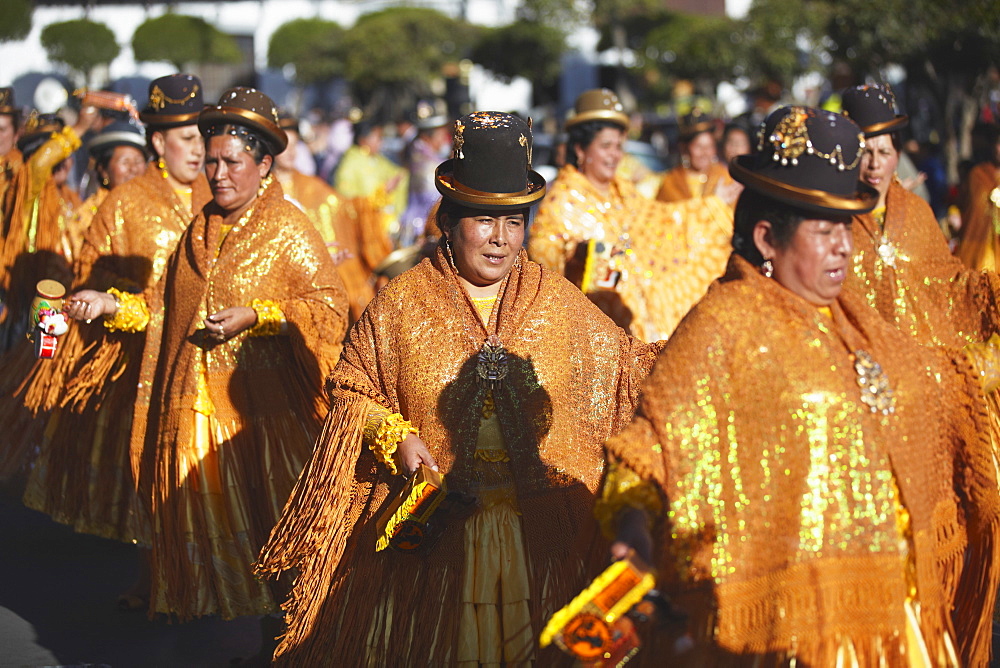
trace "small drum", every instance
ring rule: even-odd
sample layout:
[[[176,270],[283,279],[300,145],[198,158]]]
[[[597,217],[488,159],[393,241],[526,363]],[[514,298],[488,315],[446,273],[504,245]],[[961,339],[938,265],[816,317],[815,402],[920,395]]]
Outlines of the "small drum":
[[[37,331],[34,336],[34,350],[36,358],[50,359],[54,357],[58,346],[58,337],[46,334]]]

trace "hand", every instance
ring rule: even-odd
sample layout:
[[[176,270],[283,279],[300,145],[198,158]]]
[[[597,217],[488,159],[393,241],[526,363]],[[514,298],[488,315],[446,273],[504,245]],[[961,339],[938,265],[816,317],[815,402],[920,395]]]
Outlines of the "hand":
[[[257,324],[257,314],[252,308],[241,306],[225,308],[214,314],[210,315],[204,320],[205,328],[211,337],[220,342],[230,339]]]
[[[415,433],[409,433],[398,446],[395,456],[403,474],[410,476],[423,464],[436,471],[438,467],[424,442]]]
[[[631,507],[623,510],[618,516],[618,523],[615,542],[611,545],[611,552],[613,560],[620,560],[627,557],[629,550],[634,550],[635,554],[649,565],[652,565],[652,539],[648,527],[648,518],[645,511]]]
[[[78,137],[82,138],[87,131],[94,127],[100,118],[100,111],[94,106],[88,105],[82,107],[78,115],[77,121],[73,128]]]
[[[901,185],[907,190],[913,190],[925,182],[927,178],[927,174],[923,172],[919,172],[915,176],[900,180]]]
[[[90,323],[93,319],[103,316],[113,316],[117,311],[117,303],[111,294],[92,290],[82,290],[69,297],[64,303],[64,310],[68,316],[76,320]]]

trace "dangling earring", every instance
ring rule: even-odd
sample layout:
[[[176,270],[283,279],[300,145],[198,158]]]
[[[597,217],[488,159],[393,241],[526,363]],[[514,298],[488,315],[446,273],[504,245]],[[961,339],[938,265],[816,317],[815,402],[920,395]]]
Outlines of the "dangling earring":
[[[773,274],[773,264],[771,259],[765,260],[761,266],[762,274],[767,278],[771,278]]]
[[[458,273],[457,267],[454,261],[453,255],[450,243],[446,236],[445,240],[446,252],[450,265],[455,272]]]
[[[262,181],[260,186],[257,192],[257,198],[262,197],[264,193],[273,181],[272,175],[268,174]]]
[[[167,179],[169,175],[164,161],[162,157],[160,157],[157,162],[157,166],[160,171],[163,178]]]

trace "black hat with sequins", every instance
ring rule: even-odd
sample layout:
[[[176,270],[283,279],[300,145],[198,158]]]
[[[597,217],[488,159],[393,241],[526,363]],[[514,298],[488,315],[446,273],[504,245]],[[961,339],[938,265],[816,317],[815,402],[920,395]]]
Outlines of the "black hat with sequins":
[[[532,206],[544,196],[546,189],[545,178],[531,169],[532,137],[530,123],[510,114],[491,111],[478,111],[462,117],[456,121],[454,128],[452,157],[439,165],[435,173],[435,185],[444,198],[466,207],[496,210],[513,211]]]
[[[0,87],[0,115],[8,115],[16,117],[20,116],[20,111],[14,101],[14,90],[10,87]]]
[[[34,110],[29,116],[20,135],[16,141],[17,148],[24,153],[26,158],[33,153],[55,133],[61,132],[65,126],[65,122],[58,114],[52,113],[39,114]]]
[[[273,155],[277,155],[284,151],[288,142],[287,136],[279,124],[280,120],[277,108],[271,98],[254,88],[236,87],[223,92],[217,105],[207,107],[199,116],[198,125],[203,135],[214,125],[229,124],[243,126],[260,135]]]
[[[153,80],[149,86],[149,99],[145,108],[140,114],[141,121],[153,129],[165,129],[195,124],[204,106],[201,80],[197,76],[186,74],[172,74]]]
[[[889,86],[873,85],[862,85],[846,89],[842,93],[842,113],[860,126],[867,138],[898,131],[908,125],[908,116],[895,113],[895,98]]]
[[[737,156],[731,161],[729,169],[733,178],[754,191],[813,213],[839,215],[871,212],[878,200],[878,191],[859,180],[860,164],[865,143],[863,134],[858,125],[843,115],[815,108],[799,106],[785,106],[771,113],[758,130],[756,152],[750,155]]]

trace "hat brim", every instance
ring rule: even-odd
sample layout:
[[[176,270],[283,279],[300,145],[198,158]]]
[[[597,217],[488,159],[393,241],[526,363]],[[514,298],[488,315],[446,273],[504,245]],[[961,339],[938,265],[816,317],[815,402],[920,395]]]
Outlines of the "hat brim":
[[[163,115],[144,111],[139,114],[141,120],[149,129],[154,130],[167,129],[190,125],[195,125],[198,121],[201,111],[172,115]]]
[[[565,126],[567,129],[579,124],[590,121],[607,121],[619,126],[624,130],[628,130],[630,126],[630,121],[628,115],[624,113],[606,109],[595,109],[576,114],[566,121]]]
[[[418,120],[415,125],[420,130],[429,130],[447,126],[449,121],[447,117],[442,115],[438,115]]]
[[[714,131],[716,127],[715,121],[704,121],[693,125],[682,128],[679,135],[681,139],[687,141],[704,132]]]
[[[762,175],[752,170],[751,164],[755,158],[751,154],[734,157],[729,166],[730,173],[733,178],[752,190],[777,200],[814,213],[838,215],[868,213],[878,204],[879,192],[874,188],[858,180],[856,192],[850,198],[819,190],[802,188],[789,185]]]
[[[4,106],[0,106],[0,115],[20,116],[20,111],[17,107],[6,105],[2,105]]]
[[[881,135],[891,133],[904,128],[908,125],[908,115],[898,115],[892,120],[883,122],[861,128],[866,138],[870,138]]]
[[[287,135],[277,124],[260,114],[246,109],[235,107],[214,106],[205,108],[198,117],[199,130],[203,133],[212,125],[229,123],[247,127],[260,132],[270,143],[276,155],[284,151],[288,143]]]
[[[528,182],[526,190],[521,193],[488,193],[472,189],[454,181],[453,174],[453,160],[449,159],[439,165],[435,172],[435,186],[444,199],[472,208],[511,211],[522,209],[533,205],[543,198],[546,192],[546,183],[544,178],[534,170],[528,170]]]
[[[132,146],[144,151],[146,148],[146,142],[142,135],[132,132],[122,131],[118,132],[103,133],[92,140],[88,143],[88,151],[92,156],[99,151],[109,147],[126,146]]]

